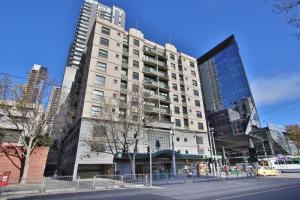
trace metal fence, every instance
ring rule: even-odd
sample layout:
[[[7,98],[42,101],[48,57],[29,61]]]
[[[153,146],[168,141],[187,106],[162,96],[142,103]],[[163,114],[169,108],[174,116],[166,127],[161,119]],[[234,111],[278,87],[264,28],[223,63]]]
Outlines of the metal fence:
[[[72,176],[59,176],[40,178],[26,178],[22,184],[20,178],[16,178],[10,177],[8,183],[7,187],[1,187],[0,183],[0,194],[3,195],[9,194],[24,193],[55,192],[60,191],[60,192],[81,190],[110,189],[115,188],[131,187],[150,186],[150,178],[149,174],[125,174],[123,175],[98,175],[92,178],[88,179],[80,179],[79,176],[75,181]],[[208,173],[200,174],[178,174],[176,175],[168,173],[156,173],[152,175],[152,185],[180,184],[213,181],[222,181],[238,179],[244,179],[255,178],[257,174],[245,172],[238,171],[226,173],[224,172],[219,172],[213,175]]]

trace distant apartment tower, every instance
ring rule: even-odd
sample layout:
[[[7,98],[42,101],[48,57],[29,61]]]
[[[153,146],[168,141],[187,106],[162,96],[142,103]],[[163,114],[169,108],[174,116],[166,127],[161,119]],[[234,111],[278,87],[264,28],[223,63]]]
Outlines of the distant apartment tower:
[[[239,135],[248,134],[254,126],[260,126],[254,102],[250,88],[239,51],[239,49],[234,36],[232,35],[226,39],[201,57],[197,59],[199,71],[202,83],[201,85],[203,93],[206,115],[210,126],[214,128],[214,133],[216,137],[227,137]],[[232,138],[232,142],[236,139]],[[238,145],[240,141],[236,141]]]
[[[59,99],[60,97],[61,87],[55,86],[53,86],[51,90],[50,96],[48,102],[48,116],[49,114],[48,123],[48,128],[50,131],[53,124],[54,120],[54,119],[57,113],[58,109]]]
[[[45,80],[47,79],[48,75],[48,70],[46,67],[42,67],[41,65],[34,64],[28,76],[28,80],[25,86],[25,95],[31,102],[35,102],[39,100],[39,96],[40,92],[41,91]]]
[[[79,66],[80,61],[82,56],[86,49],[86,44],[97,16],[99,16],[103,19],[113,23],[119,26],[124,27],[125,21],[125,12],[117,7],[108,7],[99,3],[98,1],[94,0],[85,0],[81,9],[80,14],[76,28],[74,39],[70,47],[68,55],[63,79],[62,84],[62,94],[61,101],[64,101],[69,93],[70,90],[75,77],[76,72]]]
[[[136,162],[136,173],[145,173],[148,166],[147,143],[151,145],[151,149],[155,149],[156,156],[166,157],[154,162],[158,170],[169,170],[171,165],[172,139],[174,143],[178,173],[182,173],[186,166],[194,166],[200,159],[205,160],[210,155],[206,123],[196,59],[183,53],[178,52],[175,46],[170,44],[160,45],[144,38],[144,34],[135,28],[125,32],[124,27],[107,20],[99,13],[87,45],[87,52],[74,81],[72,89],[79,88],[79,96],[72,95],[71,103],[76,106],[76,119],[74,125],[70,130],[62,145],[64,148],[59,163],[59,170],[61,174],[77,176],[87,178],[98,174],[123,173],[131,173],[130,169],[124,160],[119,161],[111,154],[104,153],[86,144],[85,138],[95,137],[103,131],[97,129],[101,115],[101,104],[103,99],[118,99],[120,104],[113,110],[121,117],[125,115],[126,109],[123,105],[133,100],[132,93],[140,91],[144,94],[145,118],[155,120],[156,125],[148,129],[147,136],[139,143],[138,150],[144,158]],[[174,139],[170,131],[175,131]]]

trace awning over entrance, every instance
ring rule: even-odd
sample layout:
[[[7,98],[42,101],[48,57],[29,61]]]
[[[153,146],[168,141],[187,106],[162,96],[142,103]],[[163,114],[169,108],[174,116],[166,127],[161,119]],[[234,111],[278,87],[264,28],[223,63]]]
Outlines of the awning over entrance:
[[[196,155],[190,154],[181,154],[177,152],[175,152],[176,161],[177,160],[195,160],[206,159],[207,157],[203,154]],[[162,150],[152,153],[152,158],[172,158],[173,151],[168,149],[166,150]],[[149,154],[147,153],[137,153],[136,156],[136,160],[145,160],[149,159]],[[125,160],[129,159],[128,155],[127,153],[123,153],[115,156],[115,159]],[[130,153],[130,156],[134,155],[132,154],[134,153]]]

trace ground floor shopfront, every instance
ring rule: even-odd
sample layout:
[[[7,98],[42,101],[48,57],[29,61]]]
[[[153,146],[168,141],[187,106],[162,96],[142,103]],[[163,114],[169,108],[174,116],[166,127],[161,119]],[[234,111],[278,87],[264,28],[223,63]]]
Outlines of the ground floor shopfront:
[[[79,164],[77,168],[77,176],[81,178],[93,178],[94,176],[109,175],[115,175],[132,174],[132,166],[129,157],[133,155],[123,154],[115,157],[112,164]],[[181,154],[177,152],[174,152],[175,161],[176,165],[176,174],[185,174],[189,172],[197,173],[202,172],[202,173],[208,168],[207,165],[208,160],[206,155],[201,155]],[[152,154],[152,174],[167,173],[173,173],[173,150],[162,150]],[[135,170],[135,174],[150,174],[150,155],[146,153],[139,153],[136,155]]]

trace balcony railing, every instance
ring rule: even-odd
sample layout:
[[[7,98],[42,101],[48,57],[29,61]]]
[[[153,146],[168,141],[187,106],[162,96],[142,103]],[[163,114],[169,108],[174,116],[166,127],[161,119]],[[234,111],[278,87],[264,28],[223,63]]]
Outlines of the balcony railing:
[[[159,83],[160,88],[167,89],[169,90],[169,86],[165,84],[160,83],[160,85]]]
[[[159,98],[160,100],[169,101],[169,97],[168,96],[164,96],[160,95]]]
[[[154,98],[158,99],[161,97],[157,94],[153,94],[145,92],[144,94],[146,98]]]
[[[121,79],[124,80],[128,80],[128,75],[126,74],[121,74]]]
[[[168,78],[168,74],[166,73],[158,72],[159,76],[166,78]]]
[[[143,83],[146,85],[150,85],[158,87],[158,82],[148,80],[144,80]]]
[[[160,112],[163,114],[171,114],[171,111],[168,109],[164,108],[160,108]]]
[[[122,55],[124,55],[128,57],[129,53],[128,50],[124,50],[123,48]]]
[[[157,74],[157,71],[155,69],[149,68],[145,68],[145,66],[143,70],[146,74],[147,73]]]
[[[127,92],[127,88],[124,88],[122,87],[120,88],[121,92],[125,92],[126,93]]]
[[[128,68],[128,63],[124,62],[122,62],[122,67]]]
[[[143,60],[143,61],[156,66],[157,64],[157,60],[154,59],[150,57],[145,57],[144,55]]]
[[[145,105],[144,108],[145,111],[148,112],[159,112],[159,108],[151,106],[149,106]]]

